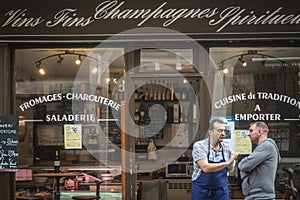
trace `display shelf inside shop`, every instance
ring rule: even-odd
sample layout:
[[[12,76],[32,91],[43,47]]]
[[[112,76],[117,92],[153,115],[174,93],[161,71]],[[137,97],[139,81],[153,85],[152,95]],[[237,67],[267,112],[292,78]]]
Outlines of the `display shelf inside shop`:
[[[118,192],[101,192],[100,194],[101,200],[121,200],[122,198],[122,193]],[[86,195],[93,195],[96,193],[94,192],[61,192],[60,200],[68,200],[72,199],[72,196],[76,196],[81,195],[85,196]]]

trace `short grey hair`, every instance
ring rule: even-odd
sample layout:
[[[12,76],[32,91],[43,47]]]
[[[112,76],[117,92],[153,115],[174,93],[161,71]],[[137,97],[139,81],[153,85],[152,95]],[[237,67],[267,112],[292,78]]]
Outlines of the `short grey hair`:
[[[224,120],[223,120],[219,118],[215,119],[213,119],[210,123],[208,129],[209,130],[213,130],[215,128],[214,125],[216,123],[225,124]]]
[[[269,130],[268,126],[265,122],[259,121],[253,123],[250,125],[256,125],[256,128],[258,128],[262,129],[263,133],[264,134],[268,134]]]

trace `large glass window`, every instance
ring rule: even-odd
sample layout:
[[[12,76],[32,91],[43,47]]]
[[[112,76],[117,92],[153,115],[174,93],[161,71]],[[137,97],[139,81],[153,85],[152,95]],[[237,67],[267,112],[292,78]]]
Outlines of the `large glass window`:
[[[210,56],[216,64],[219,73],[223,79],[224,83],[223,93],[221,97],[212,102],[214,109],[219,110],[223,110],[227,117],[234,121],[234,128],[237,135],[240,131],[247,130],[250,122],[259,120],[267,122],[270,129],[269,136],[275,140],[283,156],[299,156],[300,141],[299,124],[299,111],[300,107],[299,94],[299,71],[300,61],[299,48],[284,48],[280,47],[274,48],[210,48]],[[236,138],[235,144],[237,145],[239,139]]]
[[[37,166],[45,165],[52,166],[55,155],[55,151],[58,150],[62,166],[98,166],[115,165],[120,167],[121,154],[116,147],[120,147],[120,129],[118,125],[119,115],[113,115],[113,111],[120,113],[120,102],[123,98],[123,91],[119,89],[118,81],[124,74],[124,54],[123,49],[79,48],[54,48],[45,48],[43,49],[19,49],[15,51],[16,87],[16,112],[24,118],[26,130],[20,139],[20,166],[24,165],[29,166],[33,164]]]

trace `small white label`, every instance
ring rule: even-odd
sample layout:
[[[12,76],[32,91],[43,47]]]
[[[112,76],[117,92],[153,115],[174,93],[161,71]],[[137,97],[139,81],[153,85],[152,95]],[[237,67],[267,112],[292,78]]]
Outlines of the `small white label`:
[[[54,166],[60,166],[60,161],[54,161]]]

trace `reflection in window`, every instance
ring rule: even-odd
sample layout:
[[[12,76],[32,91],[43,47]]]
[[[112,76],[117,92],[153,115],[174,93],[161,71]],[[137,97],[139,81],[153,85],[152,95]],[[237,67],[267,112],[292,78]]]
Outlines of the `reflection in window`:
[[[119,88],[118,82],[124,73],[124,54],[123,49],[109,49],[85,48],[67,49],[57,48],[55,49],[45,48],[43,49],[19,49],[15,51],[16,87],[16,112],[25,117],[27,138],[22,142],[20,142],[20,164],[24,164],[29,165],[34,163],[42,165],[54,159],[56,149],[60,149],[60,158],[63,165],[69,165],[75,163],[79,163],[83,165],[99,165],[99,159],[102,163],[112,160],[120,161],[120,154],[117,152],[111,152],[112,145],[120,146],[120,129],[116,122],[119,120],[118,115],[112,115],[113,106],[118,105],[123,98],[122,92],[114,92],[115,88]],[[64,145],[64,137],[65,132],[64,127],[67,124],[82,124],[80,131],[82,134],[82,149],[66,149]],[[111,104],[112,106],[105,105],[96,101],[101,97],[111,100],[116,104]],[[44,74],[40,74],[40,69],[44,69]],[[100,131],[105,132],[100,135]],[[70,137],[68,142],[71,142]]]
[[[287,155],[300,155],[294,150],[300,147],[299,120],[299,111],[300,107],[299,98],[299,70],[300,63],[299,48],[210,48],[210,56],[216,64],[220,74],[222,76],[225,90],[224,98],[230,99],[223,107],[226,111],[226,115],[231,116],[235,121],[235,129],[247,129],[250,122],[259,120],[268,122],[270,129],[270,137],[275,140],[280,150]],[[236,101],[231,98],[240,94],[245,94],[246,99]]]

